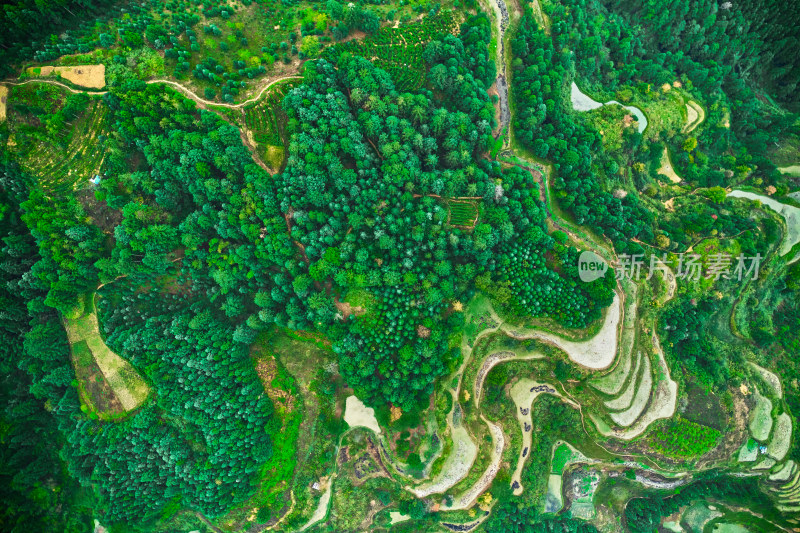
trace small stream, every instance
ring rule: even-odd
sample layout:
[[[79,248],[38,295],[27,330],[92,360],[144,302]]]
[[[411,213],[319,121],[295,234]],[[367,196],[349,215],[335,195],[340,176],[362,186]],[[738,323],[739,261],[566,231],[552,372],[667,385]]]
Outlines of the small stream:
[[[492,6],[495,12],[498,23],[498,58],[499,68],[497,74],[496,84],[499,100],[501,113],[500,122],[500,126],[501,136],[507,128],[510,122],[510,112],[508,100],[508,90],[507,73],[504,48],[504,36],[509,23],[509,15],[504,0],[493,0]]]

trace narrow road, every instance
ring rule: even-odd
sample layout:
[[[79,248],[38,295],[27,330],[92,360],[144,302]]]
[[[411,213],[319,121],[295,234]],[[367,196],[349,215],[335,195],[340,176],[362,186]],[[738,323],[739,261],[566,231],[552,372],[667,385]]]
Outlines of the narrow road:
[[[267,82],[261,89],[256,96],[238,104],[233,104],[221,103],[210,101],[200,97],[190,89],[174,81],[162,79],[155,79],[146,81],[147,84],[153,84],[160,83],[170,85],[174,87],[187,97],[204,106],[215,106],[233,109],[241,108],[259,100],[265,91],[275,84],[288,79],[303,79],[302,76],[291,75],[279,77]],[[89,89],[75,89],[65,84],[55,80],[37,78],[18,82],[6,80],[0,83],[15,86],[19,86],[31,83],[45,83],[59,86],[75,94],[82,93],[97,95],[103,95],[108,93],[108,91],[97,91]]]
[[[302,76],[289,75],[276,78],[265,83],[256,96],[237,104],[217,103],[200,97],[190,89],[174,81],[162,79],[155,79],[146,81],[147,84],[163,84],[171,86],[196,103],[203,109],[207,109],[211,106],[224,107],[230,109],[241,109],[250,104],[257,102],[269,88],[280,82],[291,79],[303,79]],[[61,87],[75,94],[82,93],[97,95],[104,95],[109,91],[96,91],[88,89],[75,89],[65,84],[55,80],[37,78],[26,80],[22,82],[4,81],[0,83],[15,86],[25,85],[31,83],[45,83]],[[234,124],[240,131],[240,136],[243,144],[250,152],[255,163],[272,175],[274,171],[266,165],[258,154],[255,146],[250,142],[246,125]],[[224,120],[230,123],[228,117],[220,116]],[[275,168],[275,172],[280,170]]]

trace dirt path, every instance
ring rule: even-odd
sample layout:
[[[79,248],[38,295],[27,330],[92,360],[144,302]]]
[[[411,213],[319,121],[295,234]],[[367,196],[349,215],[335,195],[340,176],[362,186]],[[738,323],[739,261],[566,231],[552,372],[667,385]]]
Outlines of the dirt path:
[[[303,79],[302,76],[290,75],[276,78],[266,82],[256,96],[238,104],[232,104],[213,102],[200,97],[190,89],[176,82],[170,80],[160,79],[147,80],[145,84],[155,84],[159,83],[169,85],[175,88],[185,96],[203,106],[214,106],[232,109],[242,108],[259,100],[266,90],[278,83],[288,79]],[[16,82],[7,80],[0,83],[15,86],[25,85],[31,83],[45,83],[59,86],[73,93],[84,93],[98,95],[103,95],[108,93],[108,91],[97,91],[89,89],[75,89],[55,80],[41,79],[31,79],[21,82]]]
[[[259,100],[265,91],[274,85],[288,79],[303,79],[302,76],[290,75],[276,78],[265,83],[256,96],[237,104],[218,103],[201,98],[195,93],[186,87],[176,82],[169,80],[159,79],[149,80],[145,82],[149,84],[161,83],[173,86],[180,92],[197,103],[207,106],[212,106],[223,107],[231,109],[235,109],[242,108]]]
[[[256,96],[238,104],[217,103],[201,98],[194,92],[179,83],[168,80],[161,79],[147,80],[146,84],[155,84],[159,83],[171,86],[196,103],[203,109],[212,110],[209,106],[224,107],[230,109],[240,109],[259,100],[267,90],[276,84],[289,79],[302,79],[301,76],[290,75],[276,78],[265,83]],[[241,124],[232,124],[228,117],[221,115],[217,115],[239,129],[241,141],[251,154],[254,162],[271,175],[280,169],[271,169],[259,156],[255,145],[250,141],[249,132],[244,124],[244,119]],[[97,91],[85,89],[81,90],[75,89],[55,80],[39,79],[31,79],[23,82],[16,82],[6,81],[2,83],[14,86],[24,85],[30,83],[46,83],[59,86],[75,94],[82,93],[97,95],[104,95],[109,91]],[[5,103],[2,103],[2,111],[1,122],[5,117]],[[4,85],[0,85],[0,90],[4,89]]]

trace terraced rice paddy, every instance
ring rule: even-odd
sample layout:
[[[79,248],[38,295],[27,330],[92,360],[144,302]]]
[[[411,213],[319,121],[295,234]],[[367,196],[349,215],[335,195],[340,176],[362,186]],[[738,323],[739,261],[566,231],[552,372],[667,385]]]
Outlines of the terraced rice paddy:
[[[773,425],[772,414],[772,402],[767,398],[763,396],[756,391],[754,397],[756,404],[751,413],[749,425],[750,431],[755,439],[762,442],[766,442],[769,437]]]
[[[776,418],[772,437],[768,445],[767,453],[776,460],[780,461],[785,457],[789,450],[791,444],[792,428],[792,417],[787,413],[783,413]]]
[[[783,239],[779,253],[781,255],[786,255],[796,244],[800,243],[800,208],[790,205],[781,203],[770,197],[745,191],[735,190],[728,194],[728,197],[743,198],[760,201],[764,205],[770,208],[784,218],[787,228],[787,233]]]
[[[697,102],[690,100],[686,103],[687,120],[682,133],[689,133],[696,129],[705,119],[705,110]]]

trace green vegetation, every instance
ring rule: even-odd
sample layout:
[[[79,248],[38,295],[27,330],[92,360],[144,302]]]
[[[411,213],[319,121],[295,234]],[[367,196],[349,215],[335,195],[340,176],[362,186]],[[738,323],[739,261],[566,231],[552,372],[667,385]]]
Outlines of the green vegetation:
[[[334,64],[342,54],[357,55],[370,59],[374,65],[385,71],[391,76],[396,88],[402,92],[418,90],[425,81],[426,67],[424,53],[429,42],[442,38],[456,29],[458,22],[451,11],[443,11],[434,16],[425,18],[420,22],[404,25],[398,28],[385,27],[365,39],[348,41],[329,48],[321,56]],[[487,79],[493,77],[493,63],[482,66],[491,72],[475,72],[476,75]],[[445,78],[434,78],[438,83]]]
[[[113,533],[192,531],[326,531],[649,532],[657,529],[796,528],[798,524],[800,373],[800,264],[788,248],[795,222],[739,195],[799,206],[797,177],[774,168],[799,164],[796,6],[769,0],[676,0],[667,8],[654,0],[551,0],[537,3],[412,0],[212,0],[76,1],[14,0],[0,11],[0,71],[4,76],[0,116],[0,510],[4,530],[78,532],[104,528]],[[725,258],[760,260],[758,275],[702,275]],[[105,88],[85,90],[56,67],[82,67],[105,73]],[[574,84],[611,105],[580,113],[569,101]],[[603,277],[587,282],[578,262],[591,250],[610,265]],[[373,409],[379,428],[360,428],[352,407]],[[639,134],[624,106],[635,106],[647,114],[647,129]],[[699,265],[698,280],[686,271],[687,258]]]
[[[447,204],[449,212],[448,221],[452,226],[474,227],[478,219],[479,213],[479,208],[477,204],[473,202],[465,202],[452,200],[448,200]]]
[[[705,454],[716,446],[721,436],[721,431],[695,423],[676,415],[676,417],[667,421],[661,421],[657,422],[650,434],[644,437],[648,444],[656,451],[670,457],[698,457]]]

